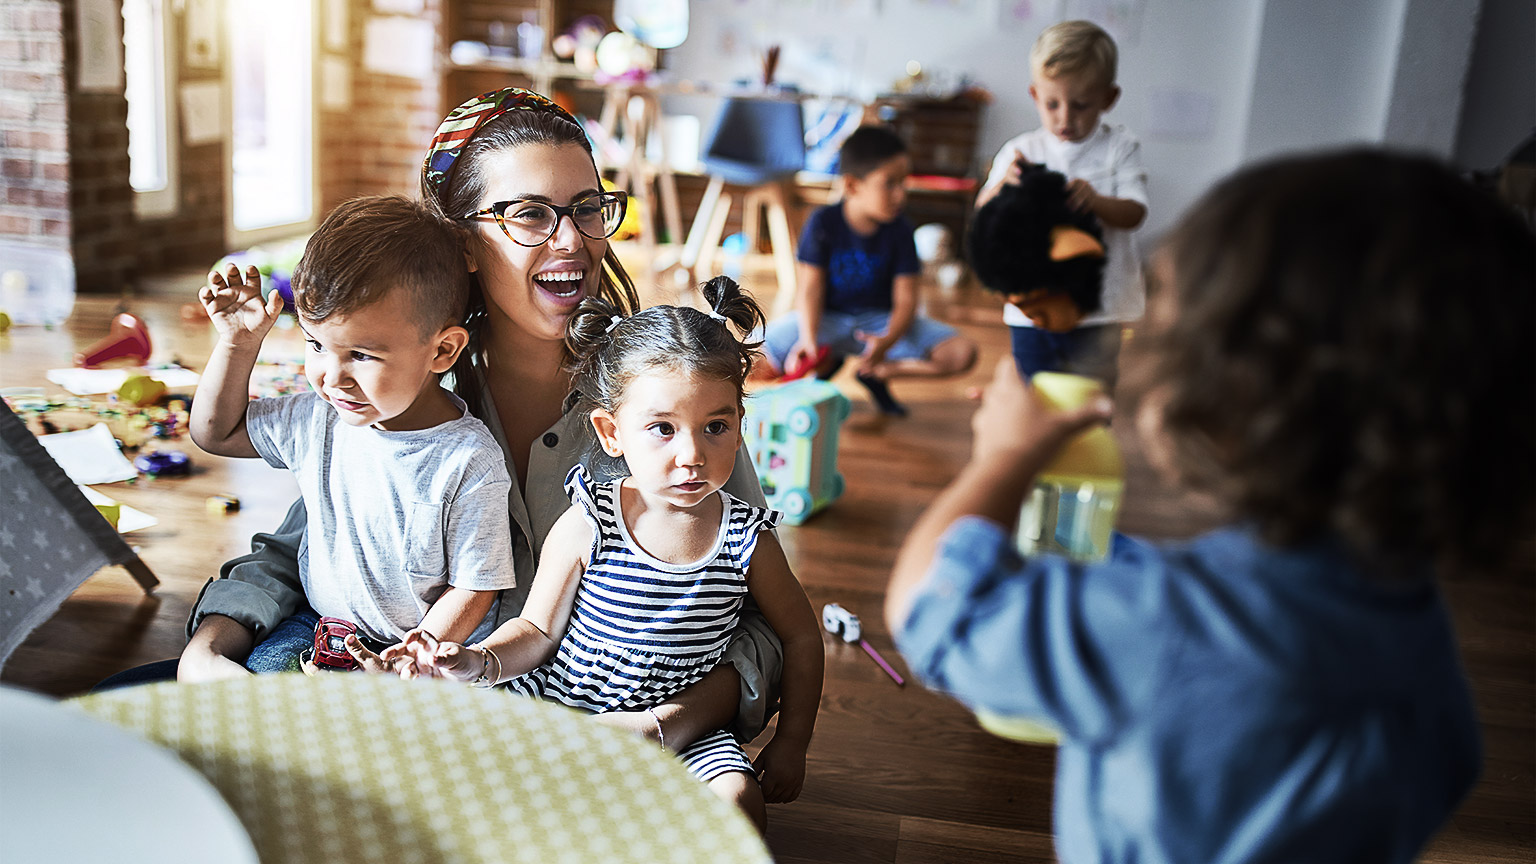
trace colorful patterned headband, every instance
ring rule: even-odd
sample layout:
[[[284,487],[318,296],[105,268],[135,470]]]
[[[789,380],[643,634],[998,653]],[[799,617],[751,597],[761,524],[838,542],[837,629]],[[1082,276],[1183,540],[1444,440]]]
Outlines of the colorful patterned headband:
[[[436,189],[446,180],[463,148],[485,124],[511,110],[525,110],[549,113],[580,126],[570,113],[550,99],[538,93],[521,88],[511,87],[485,93],[459,105],[441,123],[429,147],[422,169],[425,188]]]

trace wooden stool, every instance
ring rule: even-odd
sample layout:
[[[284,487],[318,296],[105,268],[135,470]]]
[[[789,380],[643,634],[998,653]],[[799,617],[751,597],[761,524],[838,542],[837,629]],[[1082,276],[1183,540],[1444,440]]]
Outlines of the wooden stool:
[[[710,263],[721,237],[733,197],[724,191],[727,184],[746,187],[743,220],[748,253],[755,251],[760,214],[766,214],[778,288],[773,315],[791,309],[797,287],[794,236],[788,214],[795,174],[805,166],[804,128],[800,103],[794,99],[730,97],[726,99],[702,150],[702,160],[711,177],[685,244],[676,261],[668,262],[661,272],[672,272],[679,287],[697,284],[700,271],[711,273]]]

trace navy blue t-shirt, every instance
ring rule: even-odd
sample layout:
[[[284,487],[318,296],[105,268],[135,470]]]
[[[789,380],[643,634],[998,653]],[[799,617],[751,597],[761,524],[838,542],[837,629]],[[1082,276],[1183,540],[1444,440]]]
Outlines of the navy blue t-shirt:
[[[807,222],[798,247],[798,260],[824,270],[826,280],[825,309],[850,314],[872,311],[889,311],[892,307],[893,282],[896,276],[920,272],[921,266],[916,252],[913,227],[904,216],[879,226],[873,235],[863,236],[852,230],[845,219],[841,203],[818,208]]]

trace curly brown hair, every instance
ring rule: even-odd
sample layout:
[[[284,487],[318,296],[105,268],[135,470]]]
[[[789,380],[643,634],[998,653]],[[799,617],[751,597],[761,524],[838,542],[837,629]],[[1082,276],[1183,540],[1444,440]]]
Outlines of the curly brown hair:
[[[1273,544],[1287,545],[1331,534],[1341,538],[1368,565],[1385,569],[1429,561],[1445,572],[1527,567],[1536,497],[1536,353],[1530,329],[1536,321],[1536,240],[1512,211],[1429,158],[1366,149],[1283,159],[1245,169],[1220,184],[1195,205],[1160,249],[1147,325],[1129,344],[1126,361],[1128,390],[1157,416],[1162,445],[1183,484],[1214,493]]]

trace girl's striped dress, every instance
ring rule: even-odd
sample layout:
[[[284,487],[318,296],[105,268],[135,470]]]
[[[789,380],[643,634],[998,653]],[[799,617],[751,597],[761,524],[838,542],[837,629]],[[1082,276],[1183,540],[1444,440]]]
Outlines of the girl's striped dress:
[[[508,683],[510,689],[588,711],[640,710],[654,706],[702,678],[724,654],[748,591],[746,577],[759,532],[776,526],[780,513],[751,506],[721,490],[722,518],[713,550],[695,563],[670,564],[645,553],[630,537],[619,508],[619,480],[594,486],[584,467],[577,464],[566,477],[565,490],[594,528],[595,540],[578,590],[569,624],[555,656],[542,666]],[[701,781],[732,771],[754,773],[741,747],[727,731],[717,729],[678,755]]]

